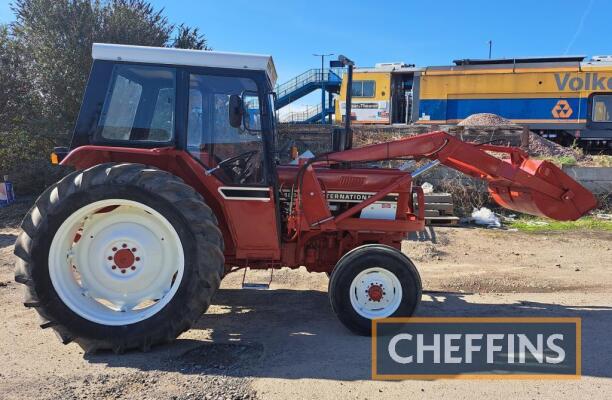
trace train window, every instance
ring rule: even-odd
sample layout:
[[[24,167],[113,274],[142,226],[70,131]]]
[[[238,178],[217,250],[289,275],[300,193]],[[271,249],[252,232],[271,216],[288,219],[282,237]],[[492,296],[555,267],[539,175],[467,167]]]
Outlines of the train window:
[[[612,95],[594,95],[592,102],[592,122],[612,122]]]
[[[354,81],[352,88],[352,97],[375,97],[375,81]]]

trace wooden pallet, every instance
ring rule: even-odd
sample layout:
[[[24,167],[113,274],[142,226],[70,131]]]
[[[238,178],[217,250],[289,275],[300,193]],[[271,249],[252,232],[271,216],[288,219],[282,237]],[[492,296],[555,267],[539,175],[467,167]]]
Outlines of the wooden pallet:
[[[451,194],[447,193],[427,193],[429,194],[425,194],[425,202],[428,203],[452,203],[452,198]]]
[[[425,215],[426,223],[430,225],[449,225],[458,224],[459,218],[453,215],[454,211],[454,207],[451,194],[447,193],[430,193],[425,195]]]
[[[425,210],[434,210],[439,211],[441,215],[451,215],[453,214],[453,210],[454,208],[452,203],[431,203],[425,202]]]
[[[460,219],[459,217],[453,216],[440,216],[436,217],[427,217],[425,218],[427,226],[428,225],[455,225],[459,223]]]

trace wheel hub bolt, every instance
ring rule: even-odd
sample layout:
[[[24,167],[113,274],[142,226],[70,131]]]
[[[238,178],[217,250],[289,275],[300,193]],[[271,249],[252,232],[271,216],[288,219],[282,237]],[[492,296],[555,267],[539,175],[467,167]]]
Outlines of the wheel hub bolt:
[[[112,247],[113,254],[107,256],[107,260],[112,261],[111,269],[114,270],[119,269],[122,275],[129,271],[135,271],[136,267],[135,263],[140,261],[141,257],[137,257],[133,254],[138,250],[137,247],[131,247],[126,243],[122,243],[120,248],[117,246]]]
[[[370,300],[372,301],[379,302],[383,298],[384,292],[382,286],[378,285],[371,285],[368,290],[368,295]]]

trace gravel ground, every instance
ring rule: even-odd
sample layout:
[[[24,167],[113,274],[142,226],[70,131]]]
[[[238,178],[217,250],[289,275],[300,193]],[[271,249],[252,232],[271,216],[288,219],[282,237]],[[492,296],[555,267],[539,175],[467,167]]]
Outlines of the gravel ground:
[[[35,312],[21,306],[21,287],[12,281],[13,267],[12,245],[18,232],[16,228],[0,228],[0,399],[202,399],[306,398],[319,399],[358,398],[440,398],[469,399],[512,398],[516,399],[609,398],[612,393],[612,372],[609,367],[612,356],[612,272],[612,233],[586,231],[538,234],[466,228],[432,228],[404,242],[403,251],[413,258],[422,276],[426,292],[418,316],[580,316],[583,320],[583,378],[577,381],[457,381],[453,380],[382,382],[370,381],[370,339],[350,334],[337,320],[330,308],[326,292],[328,280],[325,275],[285,269],[275,272],[271,291],[240,290],[241,272],[227,276],[210,309],[193,328],[172,344],[158,347],[147,353],[132,352],[119,356],[110,353],[86,354],[75,344],[62,345],[51,331],[39,329]],[[266,280],[268,276],[264,271],[247,274],[248,281]]]

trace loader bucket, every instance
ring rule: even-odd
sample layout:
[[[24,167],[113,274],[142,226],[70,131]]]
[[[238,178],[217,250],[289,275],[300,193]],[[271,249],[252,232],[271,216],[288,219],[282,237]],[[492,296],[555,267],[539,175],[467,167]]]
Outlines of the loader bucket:
[[[574,180],[553,164],[547,161],[527,159],[522,162],[513,179],[489,179],[489,191],[492,197],[500,206],[520,212],[562,221],[576,220],[597,206],[597,201],[591,192]]]

